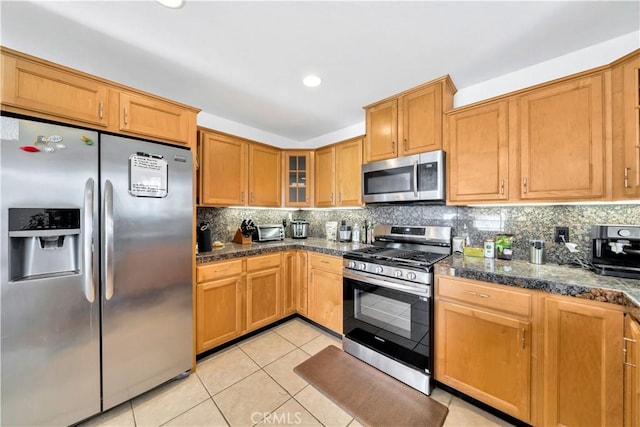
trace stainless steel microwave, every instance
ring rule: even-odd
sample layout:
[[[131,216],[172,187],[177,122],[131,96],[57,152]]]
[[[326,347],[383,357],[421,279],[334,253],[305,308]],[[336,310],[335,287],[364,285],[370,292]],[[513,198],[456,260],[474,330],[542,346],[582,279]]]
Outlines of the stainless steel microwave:
[[[381,203],[421,201],[435,203],[445,203],[445,152],[440,150],[364,164],[362,168],[362,179],[363,199],[364,203]]]

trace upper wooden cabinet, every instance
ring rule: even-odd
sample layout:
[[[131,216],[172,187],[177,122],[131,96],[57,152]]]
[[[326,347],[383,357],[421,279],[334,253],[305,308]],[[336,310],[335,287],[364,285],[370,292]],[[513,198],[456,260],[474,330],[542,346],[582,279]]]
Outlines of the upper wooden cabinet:
[[[315,151],[315,183],[314,190],[316,207],[362,206],[362,198],[361,170],[362,162],[362,143],[363,137],[356,137]]]
[[[81,72],[2,47],[2,110],[122,134],[186,145],[196,149],[196,121],[197,109],[130,88]]]
[[[21,108],[32,112],[41,113],[59,120],[69,120],[76,123],[95,125],[105,129],[108,125],[106,109],[108,105],[109,88],[103,83],[77,73],[55,67],[50,64],[42,64],[18,57],[9,55],[3,48],[2,55],[2,101],[3,107],[8,106]]]
[[[310,207],[313,201],[312,196],[312,192],[314,179],[313,168],[313,151],[291,151],[287,150],[282,152],[284,176],[283,174],[284,205],[291,207]]]
[[[613,148],[613,169],[612,174],[614,199],[618,200],[623,199],[636,198],[640,197],[640,49],[636,51],[615,63],[612,69],[612,116]]]
[[[604,75],[602,72],[563,81],[528,92],[518,98],[521,189],[520,198],[524,200],[543,200],[602,199],[605,195],[605,143],[604,132],[605,116]]]
[[[247,142],[241,139],[199,129],[200,157],[199,182],[200,186],[199,203],[205,205],[240,206],[246,204],[248,155]]]
[[[248,206],[275,207],[281,206],[281,167],[280,150],[276,148],[250,142],[249,147]]]
[[[443,111],[451,109],[453,104],[453,94],[457,91],[448,75],[371,105],[364,107],[366,111],[366,128],[365,161],[369,162],[428,151],[442,148]]]
[[[447,194],[448,201],[455,204],[473,202],[503,201],[509,198],[509,141],[508,100],[501,100],[446,113],[446,131],[444,141],[444,149],[447,154],[448,185]]]
[[[224,206],[262,206],[275,207],[280,206],[281,170],[280,150],[275,148],[245,140],[241,138],[212,131],[204,128],[199,128],[200,160],[199,180],[200,186],[199,203],[203,205]]]
[[[195,116],[194,112],[182,108],[172,103],[150,97],[122,91],[119,94],[119,130],[124,133],[130,133],[153,139],[166,139],[188,145],[192,139],[192,135],[195,131]]]

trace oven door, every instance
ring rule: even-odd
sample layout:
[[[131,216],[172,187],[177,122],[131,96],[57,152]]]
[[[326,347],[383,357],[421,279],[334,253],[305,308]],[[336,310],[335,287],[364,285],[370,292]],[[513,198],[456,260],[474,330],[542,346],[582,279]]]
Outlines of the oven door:
[[[430,373],[432,369],[432,341],[431,326],[433,319],[432,301],[429,297],[386,287],[379,284],[367,283],[367,278],[359,278],[357,273],[345,271],[343,278],[343,333],[348,338],[375,351],[413,368]]]

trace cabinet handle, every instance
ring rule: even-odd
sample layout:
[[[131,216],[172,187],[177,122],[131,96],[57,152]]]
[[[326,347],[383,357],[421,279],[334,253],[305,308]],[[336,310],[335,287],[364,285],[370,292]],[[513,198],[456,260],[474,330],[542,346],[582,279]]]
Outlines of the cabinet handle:
[[[500,194],[503,195],[504,195],[504,179],[501,179],[500,186]]]
[[[521,339],[521,343],[522,349],[525,349],[525,337],[526,331],[523,327],[521,330],[522,335]]]
[[[338,199],[338,203],[342,203],[342,194],[343,193],[339,192]]]
[[[103,101],[100,101],[99,104],[99,118],[102,119],[103,119],[104,108],[104,104]]]
[[[468,294],[482,298],[488,298],[491,296],[488,294],[475,292],[473,291],[466,291],[467,295]]]
[[[631,170],[631,168],[627,167],[625,167],[624,170],[624,188],[630,188],[629,183],[629,173]]]
[[[333,203],[334,197],[334,193],[332,192],[330,196],[330,202]]]
[[[408,151],[408,141],[405,137],[404,142],[404,151]]]
[[[254,194],[255,193],[251,192],[251,202],[253,203],[255,200]]]
[[[523,186],[524,194],[527,194],[528,190],[527,185],[528,187],[527,181],[527,177],[524,177],[523,180]]]
[[[124,109],[124,124],[127,125],[128,123],[128,111],[126,107]]]
[[[244,203],[245,199],[245,193],[243,190],[241,193],[241,202]]]
[[[636,340],[630,338],[624,337],[623,336],[623,341],[624,345],[623,350],[623,365],[625,365],[636,369],[637,365],[629,362],[627,362],[627,353],[628,351],[626,347],[627,343],[631,343],[635,344]]]
[[[396,142],[394,141],[392,141],[392,153],[395,154],[396,154]]]
[[[323,264],[329,264],[329,262],[325,260],[324,260],[319,261]]]

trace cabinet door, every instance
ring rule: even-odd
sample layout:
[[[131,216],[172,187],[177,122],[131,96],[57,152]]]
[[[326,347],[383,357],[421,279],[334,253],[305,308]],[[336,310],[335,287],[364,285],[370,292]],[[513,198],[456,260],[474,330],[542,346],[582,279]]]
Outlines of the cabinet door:
[[[521,97],[519,104],[520,114],[521,182],[521,199],[566,200],[572,199],[596,199],[604,197],[604,162],[605,158],[603,130],[604,122],[604,113],[603,78],[602,73],[555,84],[551,86],[535,90]]]
[[[274,207],[279,207],[281,202],[281,169],[280,150],[262,145],[256,144],[249,144],[249,206]]]
[[[153,139],[158,138],[177,142],[182,144],[189,145],[192,138],[190,133],[194,131],[190,122],[195,123],[195,113],[175,104],[132,93],[120,92],[120,130]]]
[[[244,282],[241,275],[204,283],[198,284],[196,294],[197,301],[196,314],[197,329],[196,338],[196,349],[197,353],[207,350],[241,335],[243,332],[242,317]]]
[[[530,420],[531,352],[531,323],[512,317],[443,301],[436,301],[436,314],[435,359],[436,379],[525,422]]]
[[[613,190],[615,199],[637,198],[640,194],[640,52],[635,55],[612,70],[612,84],[613,100],[612,104],[613,136]]]
[[[442,148],[442,84],[436,84],[425,87],[402,96],[399,101],[398,125],[399,156],[419,153]]]
[[[283,292],[282,291],[283,303],[283,316],[295,313],[297,304],[296,298],[297,280],[297,259],[295,251],[287,251],[282,254],[282,278],[283,282],[282,286]]]
[[[107,127],[107,116],[106,112],[108,97],[108,88],[104,84],[80,75],[2,54],[2,104],[23,108],[32,111],[49,115],[54,119],[65,119],[103,127]]]
[[[306,251],[297,251],[296,268],[297,268],[296,275],[297,280],[296,287],[296,308],[297,312],[307,317],[308,311],[308,256]]]
[[[343,318],[342,276],[338,274],[311,268],[309,278],[309,299],[308,316],[316,322],[336,332],[341,333],[343,328],[342,322]]]
[[[397,131],[398,125],[397,118],[398,98],[380,103],[366,109],[366,140],[365,157],[366,162],[370,162],[397,157],[398,153],[397,143],[398,139]]]
[[[619,311],[548,296],[545,302],[544,337],[544,376],[542,380],[544,398],[543,405],[543,420],[541,424],[547,426],[585,426],[589,425],[610,426],[623,425],[623,371],[621,362],[623,326],[623,313]]]
[[[625,364],[624,369],[625,373],[624,386],[624,403],[625,407],[624,416],[624,423],[625,427],[640,426],[640,324],[628,314],[625,320]]]
[[[237,206],[246,204],[247,172],[247,143],[241,140],[208,132],[200,132],[201,153],[200,166],[200,205],[228,205]]]
[[[447,134],[445,140],[445,149],[447,153],[448,169],[448,199],[452,202],[485,201],[499,201],[508,199],[508,162],[509,158],[508,123],[507,117],[508,111],[507,101],[500,101],[453,113],[447,116]]]
[[[337,202],[338,206],[362,206],[362,178],[361,174],[362,164],[362,138],[357,138],[352,140],[336,145],[335,149],[336,165],[336,180]]]
[[[283,153],[284,163],[284,178],[285,206],[298,207],[307,207],[311,206],[311,196],[313,185],[313,172],[311,168],[312,156],[310,151],[298,151],[290,152],[288,151]]]
[[[247,273],[246,279],[247,283],[247,329],[251,330],[259,328],[280,319],[281,307],[281,271],[280,267],[276,267],[250,273]]]
[[[315,151],[315,182],[314,195],[316,207],[328,207],[335,206],[335,146],[325,148]]]

